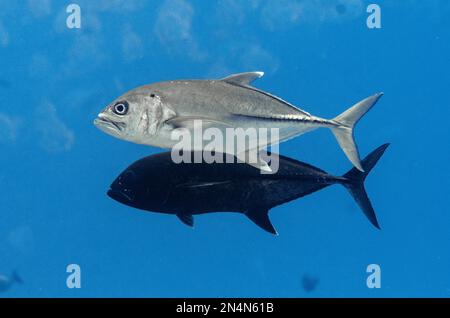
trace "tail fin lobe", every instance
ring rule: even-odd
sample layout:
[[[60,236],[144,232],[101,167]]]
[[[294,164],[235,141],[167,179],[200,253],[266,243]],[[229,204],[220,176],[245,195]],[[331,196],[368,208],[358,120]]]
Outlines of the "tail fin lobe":
[[[357,123],[376,103],[384,93],[378,93],[359,102],[332,120],[339,125],[331,128],[340,146],[349,159],[356,168],[361,171],[364,171],[360,161],[357,146],[354,139],[353,129]]]
[[[377,219],[375,212],[368,196],[365,189],[364,184],[365,179],[372,169],[376,164],[383,154],[389,145],[389,142],[379,147],[368,155],[361,163],[364,170],[364,172],[357,169],[358,168],[353,168],[342,177],[348,179],[348,182],[343,184],[347,189],[355,200],[371,223],[377,228],[380,229],[380,226]]]

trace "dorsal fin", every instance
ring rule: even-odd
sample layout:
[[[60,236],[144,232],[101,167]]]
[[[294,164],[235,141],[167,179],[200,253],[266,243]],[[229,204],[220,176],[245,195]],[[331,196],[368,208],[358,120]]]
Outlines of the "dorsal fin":
[[[250,85],[253,81],[263,76],[265,72],[248,72],[244,73],[234,74],[224,78],[221,81],[234,85],[246,88],[251,90],[265,95],[276,100],[281,103],[291,108],[291,112],[287,114],[310,116],[310,114],[298,108],[284,100],[274,95],[267,92],[261,90]]]
[[[234,84],[245,86],[249,86],[253,81],[263,76],[265,72],[247,72],[245,73],[233,74],[222,79],[221,80],[229,83]]]

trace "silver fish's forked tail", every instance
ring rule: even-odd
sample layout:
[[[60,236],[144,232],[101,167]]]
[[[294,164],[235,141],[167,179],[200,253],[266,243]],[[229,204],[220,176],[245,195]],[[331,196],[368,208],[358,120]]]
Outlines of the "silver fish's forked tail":
[[[354,128],[357,123],[363,116],[366,113],[373,107],[383,94],[384,93],[378,93],[359,102],[332,120],[339,125],[331,128],[340,146],[348,158],[357,169],[361,171],[365,171],[361,164],[358,149],[354,139]]]

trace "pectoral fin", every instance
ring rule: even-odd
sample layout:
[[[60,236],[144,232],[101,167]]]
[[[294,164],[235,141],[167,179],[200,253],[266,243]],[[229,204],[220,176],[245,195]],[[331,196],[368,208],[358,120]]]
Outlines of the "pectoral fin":
[[[221,186],[232,183],[232,181],[226,180],[227,181],[207,182],[190,182],[178,185],[176,188],[179,190],[198,189],[205,188],[209,188],[217,186]]]
[[[193,227],[194,223],[194,220],[192,214],[182,213],[176,213],[177,216],[181,221],[182,222],[188,226]]]
[[[245,214],[249,219],[261,228],[270,233],[276,235],[278,235],[278,233],[273,226],[269,218],[268,214],[269,210],[266,208],[253,208],[249,210],[245,213]]]
[[[197,121],[201,121],[202,127],[205,128],[205,127],[217,125],[222,126],[231,127],[230,125],[224,122],[217,119],[207,117],[193,116],[179,116],[171,118],[165,121],[166,124],[171,125],[174,129],[181,128],[193,129],[194,127],[194,122]]]

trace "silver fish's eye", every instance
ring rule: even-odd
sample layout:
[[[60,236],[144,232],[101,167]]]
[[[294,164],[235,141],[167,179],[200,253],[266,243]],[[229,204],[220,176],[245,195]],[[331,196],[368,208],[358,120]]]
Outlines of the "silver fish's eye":
[[[129,107],[127,102],[125,101],[123,102],[119,102],[114,105],[113,108],[114,113],[116,113],[118,115],[123,115],[127,114],[128,110]]]

